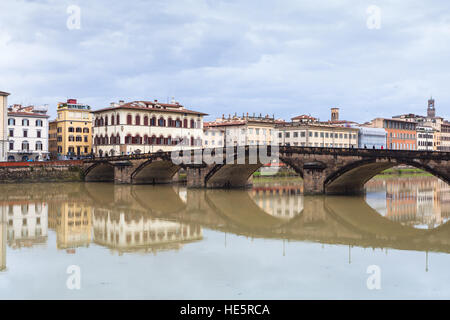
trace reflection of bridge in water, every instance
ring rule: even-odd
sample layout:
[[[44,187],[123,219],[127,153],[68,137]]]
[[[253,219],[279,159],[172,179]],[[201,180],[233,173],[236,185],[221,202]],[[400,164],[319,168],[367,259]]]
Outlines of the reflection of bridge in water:
[[[339,244],[364,247],[443,252],[450,253],[450,222],[430,230],[418,229],[408,225],[403,225],[391,217],[381,215],[361,197],[301,196],[299,188],[289,186],[271,187],[257,187],[250,191],[234,190],[194,190],[170,186],[91,184],[78,184],[47,185],[45,189],[38,185],[1,186],[0,199],[2,213],[1,236],[7,238],[9,220],[8,211],[10,206],[28,204],[30,208],[35,208],[35,203],[48,204],[48,226],[57,232],[58,248],[70,250],[80,246],[87,246],[92,242],[119,252],[153,252],[177,249],[186,243],[202,239],[202,227],[254,238],[285,239],[295,241],[310,241],[329,244]],[[4,266],[5,249],[1,249],[3,253],[0,261]],[[44,209],[41,218],[43,222],[47,213]],[[0,248],[5,248],[6,241],[2,241]],[[280,198],[282,203],[276,203]]]

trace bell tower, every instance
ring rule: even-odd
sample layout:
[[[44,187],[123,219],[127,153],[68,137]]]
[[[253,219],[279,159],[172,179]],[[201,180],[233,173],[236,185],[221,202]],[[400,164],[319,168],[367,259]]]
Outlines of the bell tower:
[[[428,100],[427,117],[430,118],[434,118],[436,114],[435,111],[435,102],[433,98],[432,97]]]

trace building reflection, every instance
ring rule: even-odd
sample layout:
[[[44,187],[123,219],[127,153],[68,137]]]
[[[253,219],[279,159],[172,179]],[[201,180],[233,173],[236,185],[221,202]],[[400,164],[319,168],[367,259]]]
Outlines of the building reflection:
[[[7,240],[8,246],[14,249],[25,247],[30,247],[34,245],[43,244],[47,242],[48,216],[48,205],[44,202],[34,202],[26,200],[18,200],[14,201],[10,201],[5,205],[3,206],[3,210],[6,211],[7,229]]]
[[[387,218],[405,225],[412,226],[416,228],[424,228],[431,229],[447,222],[450,216],[450,186],[446,183],[434,177],[428,176],[417,176],[415,177],[402,177],[379,179],[373,179],[366,184],[366,191],[374,193],[385,193],[385,210],[381,210],[382,204],[379,203],[384,199],[372,199],[372,206]]]
[[[91,204],[85,203],[81,201],[59,201],[54,203],[52,202],[49,203],[49,219],[48,224],[50,229],[52,229],[56,232],[57,249],[66,249],[68,253],[74,253],[75,248],[80,247],[86,247],[90,244],[92,236],[92,224],[91,222],[92,212]]]
[[[6,255],[7,227],[7,223],[5,207],[3,206],[1,207],[0,208],[0,272],[6,269]]]
[[[249,193],[254,202],[266,213],[274,217],[285,220],[289,220],[294,218],[300,214],[303,210],[304,205],[303,200],[303,186],[298,184],[288,185],[281,185],[266,185],[260,186],[256,185]]]
[[[154,252],[168,250],[177,250],[181,248],[183,244],[203,239],[202,230],[200,226],[195,224],[185,224],[151,217],[141,212],[96,208],[93,217],[94,241],[97,244],[108,247],[120,254],[127,252]]]

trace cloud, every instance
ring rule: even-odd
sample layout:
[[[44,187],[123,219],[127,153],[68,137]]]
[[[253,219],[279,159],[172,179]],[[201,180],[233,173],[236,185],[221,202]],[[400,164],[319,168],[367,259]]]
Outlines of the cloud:
[[[447,89],[450,24],[449,4],[445,1],[394,3],[390,1],[324,1],[317,3],[302,1],[215,1],[211,0],[149,1],[138,0],[131,3],[116,0],[26,1],[5,0],[0,15],[0,90],[11,92],[10,102],[45,103],[53,107],[51,114],[55,115],[56,102],[72,96],[97,108],[105,107],[113,100],[150,99],[164,100],[173,96],[183,104],[216,117],[224,113],[266,113],[289,119],[294,115],[310,113],[322,119],[329,119],[329,107],[340,106],[342,117],[350,120],[365,121],[375,117],[411,112],[424,114],[429,94],[436,98],[438,115],[449,117],[450,94]],[[78,5],[81,10],[81,30],[69,30],[66,26],[68,5]],[[381,29],[367,29],[367,7],[374,4],[381,8]]]

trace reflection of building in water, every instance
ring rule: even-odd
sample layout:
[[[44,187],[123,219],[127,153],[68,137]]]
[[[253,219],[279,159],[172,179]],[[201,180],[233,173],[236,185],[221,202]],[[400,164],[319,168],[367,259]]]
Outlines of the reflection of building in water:
[[[275,186],[259,186],[255,187],[250,191],[250,195],[258,206],[267,213],[277,218],[286,219],[291,219],[300,214],[303,209],[303,185],[293,185]]]
[[[49,228],[54,229],[57,235],[57,247],[60,249],[65,249],[88,246],[91,241],[91,207],[80,202],[63,202],[61,203],[53,203],[49,204]]]
[[[6,211],[4,206],[1,206],[0,209],[0,271],[2,271],[6,269],[6,241],[7,237],[6,233],[7,229],[7,224]]]
[[[14,202],[9,202],[4,204],[4,209],[3,210],[7,212],[7,219],[8,223],[7,232],[7,237],[8,245],[13,248],[28,247],[37,244],[41,244],[47,242],[48,208],[46,203],[39,202],[19,201]]]
[[[386,217],[392,220],[400,222],[404,224],[422,228],[423,227],[433,228],[438,225],[445,223],[448,219],[450,215],[450,186],[446,183],[434,177],[426,176],[418,176],[414,177],[401,178],[403,177],[382,179],[386,194]],[[378,190],[380,186],[379,180],[375,183],[369,182],[366,190]]]
[[[116,250],[120,253],[124,252],[141,251],[145,252],[150,251],[155,252],[161,250],[170,250],[182,248],[182,242],[188,242],[202,239],[202,228],[198,225],[186,224],[158,219],[144,217],[144,213],[140,213],[127,211],[127,213],[114,211],[106,209],[99,209],[95,208],[93,217],[94,241],[96,243]]]

